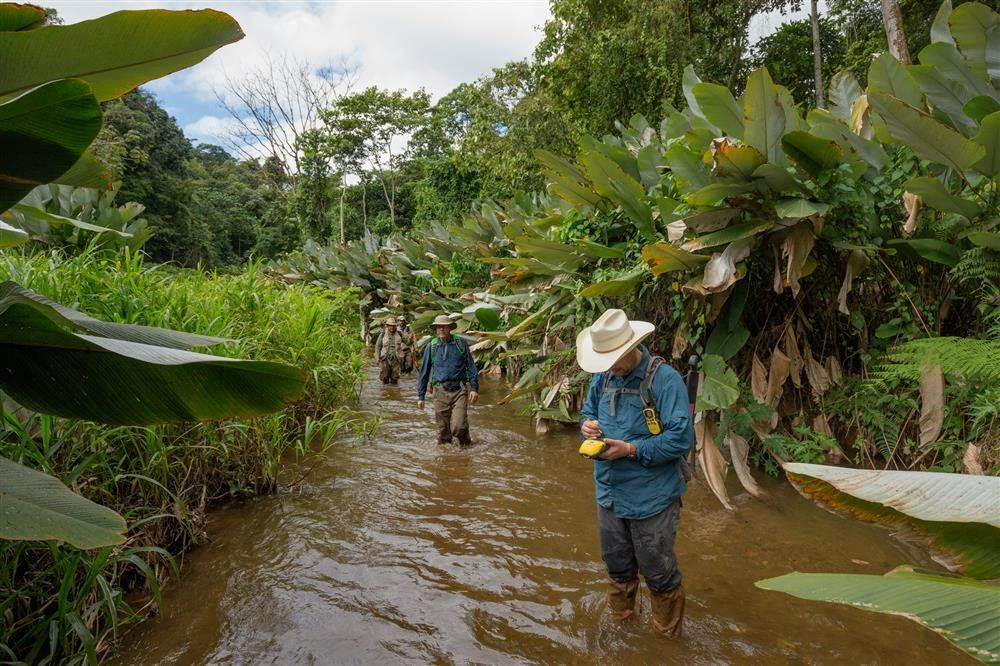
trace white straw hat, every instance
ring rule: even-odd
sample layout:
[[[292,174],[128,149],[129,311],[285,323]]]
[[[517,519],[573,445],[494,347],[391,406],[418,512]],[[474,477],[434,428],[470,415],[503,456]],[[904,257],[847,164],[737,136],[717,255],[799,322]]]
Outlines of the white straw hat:
[[[609,309],[602,314],[591,326],[583,330],[577,337],[576,343],[577,351],[576,356],[578,364],[584,371],[592,373],[604,372],[609,369],[623,356],[634,349],[640,342],[654,331],[655,327],[652,323],[643,321],[630,321],[625,313],[619,309]]]

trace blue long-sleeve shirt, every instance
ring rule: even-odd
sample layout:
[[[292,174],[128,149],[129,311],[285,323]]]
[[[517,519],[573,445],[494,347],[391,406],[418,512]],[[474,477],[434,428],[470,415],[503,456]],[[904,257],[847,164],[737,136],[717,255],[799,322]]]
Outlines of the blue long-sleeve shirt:
[[[456,342],[457,338],[453,335],[448,342],[439,342],[435,344],[433,339],[424,349],[418,384],[418,398],[423,401],[429,384],[436,386],[444,382],[456,381],[468,383],[472,391],[478,392],[478,371],[466,341]],[[432,348],[435,358],[431,360]]]
[[[678,464],[680,459],[690,448],[694,439],[687,389],[680,375],[666,363],[659,366],[651,386],[662,431],[657,435],[649,434],[642,413],[644,406],[639,394],[620,394],[616,395],[615,416],[611,415],[611,393],[603,392],[603,383],[606,375],[609,388],[638,388],[646,374],[651,352],[641,345],[642,359],[628,376],[622,377],[602,373],[593,376],[582,412],[582,420],[597,419],[605,437],[623,440],[636,445],[636,459],[622,458],[611,461],[595,460],[594,469],[597,503],[604,508],[612,508],[618,517],[626,519],[641,519],[655,515],[670,505],[686,491],[686,485]]]

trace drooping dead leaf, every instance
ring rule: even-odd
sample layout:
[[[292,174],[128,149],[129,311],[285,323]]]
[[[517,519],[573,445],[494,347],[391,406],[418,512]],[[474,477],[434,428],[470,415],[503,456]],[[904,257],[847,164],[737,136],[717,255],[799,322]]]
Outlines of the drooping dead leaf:
[[[813,355],[807,344],[804,348],[804,368],[813,394],[816,399],[821,398],[829,389],[831,385],[830,376],[823,364],[817,361]]]
[[[870,121],[870,108],[866,92],[862,93],[856,100],[852,109],[850,126],[853,132],[866,139],[872,139],[874,135],[873,128]]]
[[[750,471],[747,459],[749,448],[747,441],[737,433],[731,431],[725,439],[729,447],[734,469],[741,484],[747,492],[757,499],[763,499],[767,493],[758,485]]]
[[[810,254],[816,238],[813,229],[812,224],[806,221],[798,223],[785,238],[782,244],[782,255],[786,260],[786,264],[784,280],[792,290],[793,296],[798,296],[800,289],[799,280],[802,275],[802,271],[807,259]]]
[[[821,412],[814,419],[812,423],[812,429],[819,433],[832,438],[834,437],[833,433],[828,421],[826,414]]]
[[[714,253],[705,266],[704,273],[701,283],[704,289],[710,292],[717,292],[726,290],[735,283],[737,273],[735,264],[748,256],[752,237],[731,242],[722,253]]]
[[[768,397],[768,381],[767,370],[763,363],[755,352],[752,359],[751,382],[751,388],[754,396],[758,403],[765,404],[769,404]]]
[[[724,291],[712,294],[710,297],[710,309],[706,316],[706,322],[710,324],[715,322],[719,315],[732,290],[731,288]]]
[[[840,363],[836,356],[831,355],[826,358],[826,367],[830,377],[831,383],[835,386],[840,385],[843,380],[843,371]]]
[[[981,447],[970,443],[967,447],[963,455],[963,463],[967,473],[975,475],[984,475],[984,471],[980,461]]]
[[[848,255],[845,265],[845,273],[843,281],[838,294],[838,310],[844,314],[850,314],[847,304],[847,297],[853,287],[853,279],[864,271],[870,261],[867,256],[862,250],[852,250]]]
[[[774,265],[773,278],[773,289],[777,294],[781,294],[784,289],[784,283],[781,266],[782,265],[780,249],[776,244],[773,248]]]
[[[676,330],[673,339],[671,354],[673,359],[680,359],[686,350],[688,345],[686,334],[687,334],[686,326],[682,324]]]
[[[542,418],[537,418],[535,425],[535,435],[545,435],[549,433],[550,429],[550,420]]]
[[[791,364],[791,359],[776,346],[772,353],[768,378],[767,397],[767,404],[774,407],[780,399],[783,386],[790,374]]]
[[[804,364],[795,335],[790,323],[785,329],[784,336],[784,351],[789,360],[789,375],[796,388],[802,388],[801,374]]]
[[[902,196],[904,207],[908,216],[903,225],[902,232],[904,237],[909,237],[916,233],[919,215],[922,207],[922,200],[920,196],[909,192],[904,192]]]
[[[563,377],[551,385],[543,400],[542,404],[544,408],[548,408],[551,406],[552,402],[566,381],[567,380]]]
[[[734,510],[725,487],[725,479],[727,467],[726,461],[715,442],[717,427],[710,412],[702,412],[696,415],[695,430],[698,467],[702,472],[709,487],[720,502],[727,510]]]
[[[667,224],[668,240],[671,242],[676,242],[683,239],[686,228],[686,224],[681,220],[677,220]]]
[[[920,381],[921,411],[919,422],[920,428],[920,446],[925,446],[937,440],[940,434],[943,423],[944,385],[944,378],[939,366],[929,365],[922,370]]]

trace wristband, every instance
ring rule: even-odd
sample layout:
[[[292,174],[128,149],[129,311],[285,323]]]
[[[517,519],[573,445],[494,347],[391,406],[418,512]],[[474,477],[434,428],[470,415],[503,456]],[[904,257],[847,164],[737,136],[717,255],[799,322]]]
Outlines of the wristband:
[[[629,448],[629,453],[627,457],[633,459],[637,457],[637,447],[632,443],[627,443]]]

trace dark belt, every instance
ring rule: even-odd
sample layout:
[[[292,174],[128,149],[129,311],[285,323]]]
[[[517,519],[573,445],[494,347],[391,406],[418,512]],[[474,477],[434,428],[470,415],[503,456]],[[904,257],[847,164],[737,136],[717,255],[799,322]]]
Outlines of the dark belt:
[[[439,386],[445,390],[450,391],[456,391],[460,389],[464,386],[464,382],[459,380],[460,381],[445,381],[439,382]]]

